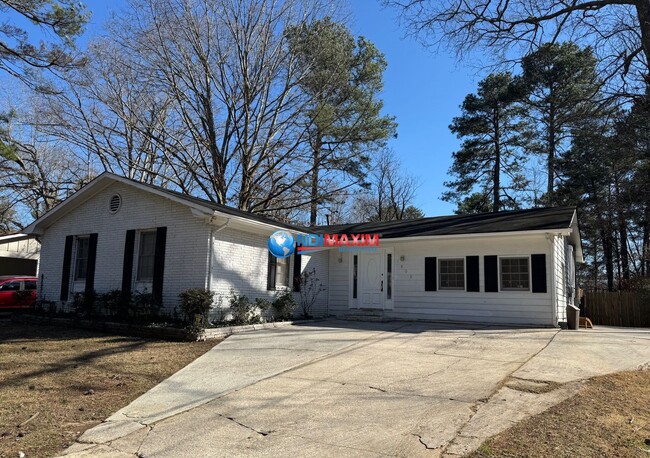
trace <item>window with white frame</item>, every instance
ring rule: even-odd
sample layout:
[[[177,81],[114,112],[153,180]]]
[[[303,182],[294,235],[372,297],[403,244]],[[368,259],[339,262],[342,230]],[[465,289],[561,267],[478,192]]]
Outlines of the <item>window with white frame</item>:
[[[464,290],[465,288],[464,258],[458,258],[456,259],[439,259],[439,289],[444,290]]]
[[[141,232],[140,235],[138,255],[137,281],[149,282],[153,281],[154,274],[156,235],[156,231],[148,231],[146,232]]]
[[[74,276],[75,281],[86,280],[90,241],[89,237],[85,236],[81,236],[76,238],[76,251],[75,255]]]
[[[290,258],[288,257],[286,258],[277,258],[276,271],[276,287],[289,287],[289,280]]]
[[[501,290],[506,291],[526,291],[530,290],[530,265],[528,257],[506,257],[504,258],[500,258],[500,270]]]

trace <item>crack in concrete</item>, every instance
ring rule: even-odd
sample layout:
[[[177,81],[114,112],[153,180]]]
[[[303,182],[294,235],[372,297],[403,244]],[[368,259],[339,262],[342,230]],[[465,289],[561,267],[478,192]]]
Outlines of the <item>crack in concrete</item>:
[[[502,387],[506,386],[507,381],[513,376],[511,375],[517,372],[517,371],[547,348],[554,340],[561,330],[557,330],[545,345],[541,349],[534,353],[508,374],[498,383],[490,395],[486,398],[479,400],[470,408],[472,412],[466,422],[461,427],[457,429],[456,437],[446,444],[442,449],[441,454],[445,455],[450,446],[454,445],[456,441],[459,437],[463,437],[463,431],[478,412],[480,405],[489,402]]]
[[[368,388],[379,391],[384,393],[388,393],[388,391],[384,389],[377,387],[372,386],[368,386]]]
[[[397,456],[394,454],[386,453],[375,450],[364,448],[345,445],[323,441],[317,440],[313,438],[304,436],[297,434],[283,434],[284,437],[295,437],[312,442],[313,443],[334,447],[358,451],[369,452],[377,455],[386,456]]]
[[[378,387],[365,385],[363,384],[348,382],[342,382],[330,379],[312,379],[285,375],[284,377],[293,380],[299,380],[313,382],[329,383],[337,385],[359,387],[372,389],[397,396],[410,397],[416,397],[428,399],[443,400],[447,400],[467,404],[473,404],[474,400],[467,400],[459,399],[447,396],[439,396],[426,394],[402,392],[403,391],[395,391],[388,389],[383,389]],[[419,376],[413,379],[421,378]],[[390,386],[397,384],[395,383]]]
[[[149,426],[145,426],[147,427],[147,431],[144,438],[142,440],[135,453],[136,456],[140,457],[142,456],[140,451],[142,448],[145,442],[148,438],[150,434],[154,427],[153,425]]]
[[[439,448],[440,448],[440,446],[434,447],[429,446],[424,440],[421,435],[412,433],[414,434],[411,434],[415,437],[417,437],[420,443],[428,450],[435,450]]]
[[[261,436],[265,437],[274,432],[273,430],[268,431],[264,431],[258,430],[250,426],[240,422],[233,417],[221,414],[218,414],[220,417],[225,418],[231,421],[240,426],[250,430]]]

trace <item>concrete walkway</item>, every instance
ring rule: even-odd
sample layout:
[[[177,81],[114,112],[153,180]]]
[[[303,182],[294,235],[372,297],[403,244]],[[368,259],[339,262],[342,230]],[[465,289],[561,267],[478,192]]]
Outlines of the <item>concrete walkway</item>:
[[[84,435],[66,452],[68,457],[111,456],[171,457],[176,456],[455,456],[474,450],[484,439],[505,429],[514,422],[541,411],[575,393],[582,379],[610,372],[639,368],[650,363],[650,330],[601,328],[576,332],[551,329],[521,329],[475,328],[413,323],[369,323],[328,321],[314,324],[234,335]]]

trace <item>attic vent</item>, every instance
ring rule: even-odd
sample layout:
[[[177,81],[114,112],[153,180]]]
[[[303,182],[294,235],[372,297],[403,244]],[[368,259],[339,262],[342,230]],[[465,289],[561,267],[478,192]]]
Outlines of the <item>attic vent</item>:
[[[122,202],[121,196],[118,194],[116,194],[111,197],[109,205],[109,209],[111,214],[114,214],[120,209]]]

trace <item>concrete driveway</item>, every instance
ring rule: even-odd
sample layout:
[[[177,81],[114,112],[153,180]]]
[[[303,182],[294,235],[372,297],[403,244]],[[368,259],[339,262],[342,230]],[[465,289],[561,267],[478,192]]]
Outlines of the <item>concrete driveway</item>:
[[[218,456],[455,456],[474,450],[486,438],[531,415],[541,411],[573,394],[579,388],[580,380],[600,374],[643,367],[650,362],[650,330],[604,328],[578,331],[560,331],[553,329],[512,329],[408,323],[370,323],[326,321],[305,326],[295,326],[234,335],[96,427],[86,432],[67,452],[66,456],[139,456],[143,457]]]

